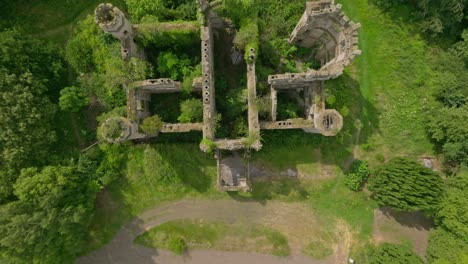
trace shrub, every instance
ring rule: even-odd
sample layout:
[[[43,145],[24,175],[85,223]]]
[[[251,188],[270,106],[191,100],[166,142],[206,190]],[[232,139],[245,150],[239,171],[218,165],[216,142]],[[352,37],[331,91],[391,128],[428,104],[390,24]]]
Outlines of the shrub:
[[[354,173],[350,173],[345,175],[345,185],[350,189],[354,191],[358,191],[361,189],[362,183],[362,179],[358,174]]]
[[[211,140],[207,138],[203,138],[200,144],[200,148],[205,152],[207,153],[211,153],[215,150],[216,146],[216,144]]]
[[[350,173],[348,173],[345,177],[345,185],[350,189],[354,191],[359,191],[362,187],[363,184],[367,179],[369,175],[369,170],[367,161],[365,161],[355,160],[352,164],[350,169]]]
[[[350,111],[348,107],[347,106],[343,106],[340,110],[339,112],[340,112],[343,117],[347,117],[349,115]]]
[[[151,135],[156,135],[161,129],[163,125],[163,123],[161,119],[158,115],[153,115],[153,116],[146,118],[145,118],[140,126],[141,130],[145,133]]]
[[[328,106],[334,106],[336,102],[336,97],[333,95],[329,95],[328,97],[327,95],[326,102]]]
[[[168,240],[168,244],[167,246],[169,250],[178,255],[182,255],[187,249],[187,246],[183,238],[179,237],[172,237]]]
[[[203,119],[203,106],[201,100],[194,98],[193,99],[189,99],[182,102],[180,106],[181,112],[180,116],[178,117],[178,121],[182,123],[201,122]]]

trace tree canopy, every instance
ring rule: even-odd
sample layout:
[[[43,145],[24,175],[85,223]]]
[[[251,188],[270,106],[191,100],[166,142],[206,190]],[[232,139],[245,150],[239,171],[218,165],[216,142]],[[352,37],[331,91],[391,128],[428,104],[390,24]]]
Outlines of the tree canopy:
[[[386,163],[381,165],[374,170],[369,179],[369,189],[372,193],[372,197],[382,206],[389,206],[398,210],[411,211],[421,210],[426,211],[433,211],[437,205],[443,192],[443,184],[442,180],[438,174],[416,162],[405,158],[396,158]]]
[[[468,171],[465,171],[449,179],[448,185],[446,192],[437,208],[437,211],[435,215],[437,221],[440,226],[451,232],[468,243]]]
[[[454,34],[458,34],[463,28],[464,23],[467,21],[468,13],[467,8],[468,4],[468,0],[443,0],[439,1],[423,0],[418,1],[402,0],[378,0],[377,2],[384,7],[399,7],[403,4],[407,4],[413,8],[412,13],[420,27],[425,31],[426,31],[433,35],[439,35],[443,33]]]
[[[194,98],[183,101],[180,106],[181,109],[181,113],[179,117],[178,116],[178,121],[182,123],[201,122],[203,119],[203,106],[201,100]]]
[[[88,95],[94,95],[107,107],[111,109],[124,105],[126,101],[126,94],[123,86],[129,86],[132,82],[145,79],[153,75],[153,68],[148,62],[137,58],[131,58],[129,62],[121,60],[120,49],[120,45],[116,39],[109,34],[102,31],[95,23],[92,16],[88,16],[85,20],[81,21],[76,28],[74,35],[67,44],[66,49],[66,56],[67,60],[75,71],[80,74],[77,86]]]
[[[62,110],[67,111],[74,112],[78,112],[82,107],[87,106],[89,102],[88,97],[84,94],[83,93],[81,89],[75,86],[70,86],[72,87],[66,87],[60,91],[59,105]]]
[[[390,263],[395,264],[424,264],[420,257],[415,254],[411,249],[405,246],[387,243],[383,243],[378,246],[369,250],[368,257],[368,264],[388,264]]]
[[[458,238],[454,235],[442,228],[432,229],[429,233],[429,241],[428,246],[426,252],[426,256],[429,263],[434,263],[437,261],[444,263],[443,260],[447,263],[466,263],[461,261],[461,257],[462,259],[464,254],[468,257],[467,253],[468,251],[468,242]]]
[[[50,46],[13,30],[0,32],[0,91],[2,98],[0,102],[0,152],[0,166],[2,170],[0,176],[0,204],[12,194],[12,186],[21,168],[41,164],[47,159],[50,144],[55,141],[55,134],[51,124],[56,108],[51,102],[48,96],[52,91],[57,90],[60,80],[60,75],[62,71],[61,60]]]
[[[14,263],[62,263],[70,260],[82,250],[87,228],[93,213],[95,195],[99,187],[96,180],[91,176],[80,172],[73,166],[48,166],[43,169],[33,168],[24,169],[14,186],[14,190],[17,200],[0,207],[0,256]]]

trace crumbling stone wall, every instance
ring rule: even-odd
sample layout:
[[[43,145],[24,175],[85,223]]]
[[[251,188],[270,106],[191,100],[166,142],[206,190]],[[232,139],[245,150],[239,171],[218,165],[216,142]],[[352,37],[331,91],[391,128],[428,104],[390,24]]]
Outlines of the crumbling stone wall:
[[[227,191],[250,190],[249,173],[248,165],[245,172],[239,173],[228,162],[229,158],[221,158],[221,150],[232,153],[238,150],[260,150],[262,146],[260,139],[260,129],[301,129],[308,133],[319,133],[326,136],[336,135],[343,127],[343,117],[335,109],[325,109],[324,82],[342,75],[343,70],[360,52],[357,45],[357,31],[360,25],[352,22],[341,11],[341,5],[335,5],[332,0],[323,0],[315,2],[308,2],[304,13],[290,37],[289,43],[309,48],[320,47],[316,57],[323,64],[319,70],[310,69],[302,73],[289,73],[270,75],[267,80],[271,90],[271,121],[259,121],[257,105],[255,61],[257,51],[252,48],[246,51],[247,65],[248,117],[249,133],[247,137],[232,139],[219,139],[215,138],[216,118],[214,64],[214,30],[227,28],[227,23],[213,11],[213,7],[221,4],[221,1],[197,0],[200,8],[200,27],[202,76],[193,80],[193,91],[202,91],[203,113],[203,123],[172,124],[164,123],[160,133],[174,133],[194,131],[202,131],[204,139],[200,147],[204,152],[215,150],[217,162],[219,189]],[[181,83],[166,78],[145,80],[133,83],[127,90],[128,98],[128,118],[123,118],[122,123],[126,130],[122,137],[112,142],[146,138],[151,136],[139,133],[139,123],[151,114],[148,108],[152,93],[173,93],[182,91]],[[125,17],[121,11],[109,4],[101,4],[96,10],[96,21],[102,29],[112,34],[122,42],[122,58],[127,60],[132,56],[142,56],[133,40],[136,33],[135,29]],[[296,95],[299,105],[304,107],[305,118],[277,120],[277,93],[303,91],[303,98]],[[180,23],[174,28],[169,22],[162,25],[144,25],[149,30],[158,30],[162,27],[168,30],[172,28],[180,29],[182,25],[188,25],[193,32],[195,23]]]
[[[343,127],[343,117],[335,110],[329,110],[325,109],[324,85],[324,81],[335,78],[341,75],[345,67],[357,56],[361,53],[358,47],[358,31],[360,24],[352,22],[341,12],[341,5],[335,5],[333,0],[323,0],[314,2],[307,2],[305,11],[291,35],[289,41],[292,44],[310,48],[318,46],[319,50],[316,56],[323,66],[318,70],[309,69],[305,73],[287,73],[268,76],[268,82],[271,87],[272,109],[272,121],[276,121],[277,98],[277,92],[285,90],[304,90],[305,119],[313,122],[306,122],[294,122],[273,122],[261,124],[266,129],[276,129],[301,128],[308,133],[320,133],[326,136],[336,135]]]
[[[321,70],[328,70],[333,75],[337,76],[341,74],[345,66],[349,64],[353,59],[361,53],[358,47],[358,30],[361,24],[352,22],[341,10],[340,4],[335,5],[333,0],[322,0],[315,2],[308,2],[304,13],[289,39],[290,43],[305,47],[320,46],[320,50],[317,55],[317,59],[321,61],[322,66]]]
[[[204,0],[199,0],[200,8],[203,15],[201,19],[201,43],[202,65],[202,86],[203,108],[203,120],[204,124],[203,133],[203,137],[212,140],[215,138],[216,115],[215,98],[214,70],[213,47],[213,31],[210,19],[210,10],[208,2]]]
[[[250,62],[247,65],[247,78],[248,100],[248,116],[249,138],[254,142],[247,142],[251,144],[248,146],[258,151],[261,149],[262,145],[260,141],[260,128],[258,114],[258,109],[255,101],[257,97],[256,92],[256,74],[255,69],[256,51],[252,48],[247,51]]]

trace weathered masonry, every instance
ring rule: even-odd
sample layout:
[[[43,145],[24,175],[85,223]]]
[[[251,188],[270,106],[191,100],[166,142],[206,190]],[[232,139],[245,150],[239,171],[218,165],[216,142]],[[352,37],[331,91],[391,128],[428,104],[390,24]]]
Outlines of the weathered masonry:
[[[269,120],[259,120],[257,105],[255,101],[257,99],[255,63],[258,51],[250,47],[245,50],[247,73],[248,134],[245,138],[229,139],[220,139],[215,136],[217,112],[215,98],[214,42],[215,32],[230,26],[212,10],[220,1],[197,0],[199,5],[200,21],[177,23],[192,28],[198,23],[200,27],[202,76],[193,80],[192,93],[201,93],[203,106],[203,123],[164,123],[160,133],[176,133],[194,131],[202,131],[203,139],[200,145],[201,151],[210,152],[214,151],[218,167],[218,187],[222,190],[229,191],[250,190],[249,164],[236,164],[236,160],[229,157],[229,152],[235,156],[239,150],[259,150],[263,147],[260,138],[260,129],[301,129],[308,133],[317,133],[327,136],[335,136],[343,127],[343,117],[337,110],[325,108],[325,95],[324,91],[325,81],[336,78],[342,74],[345,67],[357,56],[361,53],[358,47],[358,31],[360,24],[352,22],[342,13],[340,4],[334,4],[334,0],[324,0],[307,3],[305,11],[289,38],[290,44],[308,48],[319,47],[315,59],[320,62],[320,69],[309,69],[301,73],[285,73],[268,76],[271,101],[271,115]],[[107,121],[118,122],[122,128],[122,132],[118,138],[107,140],[114,143],[157,136],[144,134],[139,127],[142,121],[150,115],[149,106],[151,94],[172,93],[182,92],[181,83],[167,78],[138,81],[127,86],[127,118],[115,118]],[[121,41],[122,59],[128,60],[132,57],[145,58],[144,51],[138,48],[135,38],[138,34],[138,25],[132,25],[122,12],[110,4],[100,4],[95,12],[97,24],[105,31],[110,33]],[[288,91],[301,92],[301,103],[304,107],[304,118],[277,120],[277,107],[278,96]],[[223,158],[222,153],[228,154]]]
[[[261,123],[262,129],[284,129],[299,128],[309,133],[320,133],[326,136],[336,135],[343,127],[343,119],[340,113],[333,109],[325,109],[324,86],[325,81],[340,76],[347,65],[362,52],[358,48],[358,30],[360,25],[349,20],[341,10],[341,5],[336,5],[330,0],[324,0],[316,2],[308,2],[304,13],[288,40],[292,44],[310,48],[316,45],[320,47],[316,59],[321,62],[321,68],[317,70],[310,69],[306,72],[300,73],[287,73],[268,76],[268,82],[271,88],[272,112],[271,121]],[[280,121],[276,120],[278,92],[286,91],[289,90],[302,90],[304,95],[305,114],[306,118]]]

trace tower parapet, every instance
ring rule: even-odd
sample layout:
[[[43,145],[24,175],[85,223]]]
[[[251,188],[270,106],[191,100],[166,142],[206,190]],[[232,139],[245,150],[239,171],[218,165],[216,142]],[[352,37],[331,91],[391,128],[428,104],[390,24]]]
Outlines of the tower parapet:
[[[121,10],[109,3],[101,3],[95,10],[95,21],[103,31],[107,32],[111,34],[116,38],[120,40],[121,44],[121,55],[124,60],[128,60],[132,57],[144,58],[144,53],[140,50],[138,48],[135,42],[135,33],[132,25],[130,21],[126,18],[124,14]]]

